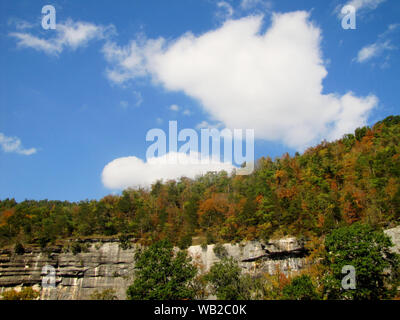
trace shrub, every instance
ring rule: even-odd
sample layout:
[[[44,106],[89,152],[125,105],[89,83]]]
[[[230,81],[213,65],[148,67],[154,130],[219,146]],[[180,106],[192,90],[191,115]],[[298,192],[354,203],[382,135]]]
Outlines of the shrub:
[[[73,242],[71,246],[71,250],[74,255],[75,255],[82,252],[83,250],[82,244],[78,242]]]
[[[223,258],[228,256],[228,253],[226,249],[222,244],[218,243],[214,246],[213,251],[214,253],[218,258],[223,259]]]
[[[25,253],[25,250],[22,244],[18,242],[18,244],[17,242],[14,248],[14,252],[18,255],[21,255]]]
[[[131,248],[131,244],[128,235],[123,234],[119,236],[119,247],[124,250],[126,250]]]
[[[110,289],[106,289],[100,292],[101,291],[96,290],[90,295],[90,299],[93,300],[118,300],[118,297],[116,296],[116,292],[114,289],[108,288]]]
[[[296,277],[287,285],[283,289],[283,299],[290,300],[315,300],[319,298],[318,293],[317,295],[316,289],[311,280],[310,276],[306,275],[302,275]]]
[[[32,289],[32,287],[25,287],[19,292],[13,289],[12,290],[8,290],[2,293],[2,299],[5,300],[34,300],[38,298],[40,293],[37,291]]]
[[[187,249],[188,247],[192,245],[192,235],[190,234],[185,234],[180,240],[178,246],[181,250]]]

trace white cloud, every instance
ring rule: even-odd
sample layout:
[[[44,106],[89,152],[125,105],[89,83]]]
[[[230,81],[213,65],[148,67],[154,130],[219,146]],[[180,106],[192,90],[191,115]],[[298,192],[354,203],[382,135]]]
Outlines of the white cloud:
[[[398,48],[394,46],[389,38],[390,34],[396,30],[397,30],[400,25],[398,24],[392,24],[388,26],[386,31],[379,35],[377,41],[371,44],[365,46],[358,51],[357,57],[353,59],[359,63],[363,63],[382,55],[387,51],[394,50]],[[387,64],[388,56],[387,55],[384,60],[385,60]]]
[[[17,39],[17,47],[23,47],[32,48],[39,51],[42,51],[50,55],[59,55],[66,47],[72,50],[76,50],[79,47],[86,45],[90,41],[96,39],[105,39],[116,32],[114,26],[108,26],[106,27],[90,23],[77,21],[77,23],[69,19],[64,23],[57,23],[54,36],[49,38],[41,38],[26,32],[12,32],[8,34]]]
[[[119,75],[119,83],[139,77],[150,76],[155,84],[160,84],[169,91],[180,91],[200,102],[203,107],[214,121],[221,122],[229,129],[255,129],[256,138],[273,141],[279,141],[289,146],[300,150],[323,139],[335,139],[365,123],[369,111],[377,105],[377,97],[358,97],[351,91],[342,96],[336,93],[323,93],[323,80],[327,75],[320,47],[322,31],[309,20],[309,13],[301,11],[282,14],[273,14],[271,26],[262,34],[261,29],[263,20],[263,16],[250,16],[235,20],[229,20],[217,29],[196,37],[190,31],[174,41],[167,41],[163,39],[133,41],[126,47],[119,47],[112,43],[113,52],[106,51],[106,59],[112,63],[111,72]]]
[[[217,3],[217,6],[220,10],[216,12],[217,17],[224,19],[228,19],[232,17],[234,13],[234,10],[230,4],[224,1],[221,1]]]
[[[272,7],[272,3],[271,1],[261,0],[242,0],[240,4],[240,7],[245,10],[253,9],[254,8],[258,6],[261,6],[267,9],[269,9]]]
[[[168,108],[172,111],[179,111],[179,109],[180,109],[178,105],[174,104],[172,105]]]
[[[394,47],[390,45],[390,41],[386,41],[382,43],[375,43],[368,45],[364,47],[358,52],[356,60],[357,62],[362,63],[367,61],[373,58],[381,55],[384,51],[388,50],[392,50],[395,48]]]
[[[26,149],[22,146],[22,143],[20,139],[16,137],[10,137],[6,136],[2,133],[0,133],[0,145],[3,151],[7,153],[15,153],[23,155],[31,155],[37,152],[38,151],[34,148]]]
[[[378,55],[378,47],[376,44],[372,44],[362,48],[358,53],[356,60],[360,63],[364,62]]]
[[[352,0],[348,2],[347,5],[351,5],[355,7],[356,10],[364,10],[362,9],[374,10],[382,3],[386,1],[384,0]]]
[[[327,135],[328,140],[333,140],[343,136],[343,134],[348,133],[352,133],[357,127],[361,127],[365,125],[367,121],[368,114],[371,109],[378,104],[378,99],[375,95],[370,95],[366,97],[356,97],[351,91],[342,96],[339,101],[339,108],[333,117],[333,125],[330,131],[328,137]]]
[[[335,8],[335,12],[338,16],[338,18],[342,18],[343,14],[341,13],[341,9],[346,5],[350,5],[354,7],[356,9],[357,15],[362,15],[367,12],[370,11],[374,10],[382,3],[386,1],[387,0],[351,0],[344,4],[340,5],[339,5]]]
[[[181,110],[182,108],[179,106],[175,104],[172,104],[169,108],[169,110],[176,112],[181,111],[182,114],[186,116],[190,116],[192,114],[190,110],[189,109]]]
[[[17,45],[20,47],[28,47],[33,48],[39,51],[42,51],[48,54],[57,55],[62,51],[62,46],[59,42],[52,40],[47,40],[39,38],[28,33],[13,32],[8,35],[12,36],[17,38]]]
[[[144,41],[145,40],[132,41],[127,47],[120,47],[112,42],[107,42],[103,47],[102,51],[106,60],[113,65],[113,69],[107,69],[106,73],[109,79],[114,83],[121,84],[133,78],[146,76],[149,72],[147,68],[148,60],[153,54],[159,52],[164,41],[161,37],[160,39]]]
[[[230,173],[234,168],[233,164],[215,161],[205,164],[199,163],[199,154],[193,153],[189,155],[185,153],[169,153],[165,155],[157,158],[151,158],[146,162],[134,156],[119,158],[112,161],[105,166],[102,173],[102,181],[105,187],[112,189],[122,189],[130,187],[136,187],[140,186],[145,187],[149,186],[157,180],[162,179],[166,180],[173,179],[177,179],[183,176],[194,179],[196,175],[203,174],[209,171],[218,171],[225,170]]]
[[[198,129],[219,129],[223,127],[223,123],[211,124],[210,123],[206,121],[203,121],[196,125],[197,130]]]
[[[139,107],[143,102],[143,98],[141,92],[137,91],[133,91],[133,94],[136,100],[135,105],[137,107]]]

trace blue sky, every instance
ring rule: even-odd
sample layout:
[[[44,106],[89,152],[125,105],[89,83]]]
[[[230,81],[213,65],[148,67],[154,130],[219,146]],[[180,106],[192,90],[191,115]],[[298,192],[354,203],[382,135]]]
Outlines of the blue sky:
[[[255,157],[268,156],[275,157],[287,152],[292,154],[324,139],[333,140],[363,124],[371,124],[389,115],[398,113],[400,61],[399,56],[400,22],[400,3],[395,0],[301,1],[288,0],[270,1],[253,0],[229,1],[194,0],[144,1],[10,1],[0,0],[0,198],[78,200],[100,198],[131,183],[144,183],[146,177],[159,178],[145,162],[146,151],[151,143],[146,141],[146,133],[153,128],[168,130],[168,121],[177,120],[179,129],[192,128],[198,131],[202,127],[255,129]],[[342,29],[340,8],[347,3],[356,7],[356,30]],[[43,5],[52,4],[56,10],[56,30],[44,30],[41,25]],[[106,180],[103,171],[111,162],[115,165],[107,171]],[[120,167],[124,158],[126,167]]]

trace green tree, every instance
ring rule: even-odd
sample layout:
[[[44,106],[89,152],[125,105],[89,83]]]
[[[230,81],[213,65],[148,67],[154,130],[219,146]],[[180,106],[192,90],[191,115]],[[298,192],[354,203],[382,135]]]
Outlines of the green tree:
[[[398,285],[398,278],[399,262],[398,255],[389,250],[393,245],[389,237],[384,234],[383,231],[375,231],[370,226],[356,222],[355,224],[337,229],[327,236],[325,241],[326,253],[324,261],[329,267],[330,271],[325,277],[325,293],[328,299],[386,299],[394,296]],[[344,276],[341,269],[346,265],[354,266],[356,273],[356,289],[343,289],[341,283]]]
[[[196,267],[191,264],[191,260],[186,251],[182,251],[174,252],[172,244],[166,240],[162,240],[155,243],[147,248],[138,251],[135,255],[135,266],[136,270],[134,283],[128,288],[127,293],[128,298],[134,300],[166,300],[193,299],[195,295],[195,291],[190,285],[197,272]]]
[[[283,299],[288,300],[315,300],[319,298],[315,288],[309,275],[302,275],[296,277],[292,280],[290,284],[286,285],[283,289]]]
[[[223,300],[237,300],[250,299],[251,294],[248,286],[248,282],[246,278],[241,275],[241,269],[238,264],[233,258],[229,258],[225,257],[219,262],[214,264],[211,268],[209,272],[205,275],[205,279],[211,284],[211,292],[216,295],[218,299]]]

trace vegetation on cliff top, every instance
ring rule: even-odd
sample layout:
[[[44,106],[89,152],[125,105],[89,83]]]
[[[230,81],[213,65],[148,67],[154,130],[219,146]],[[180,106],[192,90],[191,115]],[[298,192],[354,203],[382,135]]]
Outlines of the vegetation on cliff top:
[[[329,143],[325,142],[294,156],[284,155],[278,159],[262,158],[257,161],[255,171],[249,176],[229,175],[225,172],[205,174],[193,180],[183,177],[177,181],[155,182],[150,190],[138,189],[125,190],[121,195],[109,195],[100,200],[84,201],[77,203],[44,200],[40,201],[28,200],[18,203],[12,199],[0,200],[0,246],[13,245],[17,243],[46,245],[60,239],[98,235],[103,236],[133,236],[146,244],[167,238],[172,244],[184,248],[191,245],[193,236],[205,243],[232,242],[247,239],[264,239],[289,235],[311,238],[322,236],[339,227],[362,221],[376,229],[400,223],[400,116],[391,116],[371,127],[363,127],[337,141]]]

